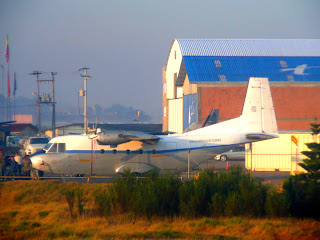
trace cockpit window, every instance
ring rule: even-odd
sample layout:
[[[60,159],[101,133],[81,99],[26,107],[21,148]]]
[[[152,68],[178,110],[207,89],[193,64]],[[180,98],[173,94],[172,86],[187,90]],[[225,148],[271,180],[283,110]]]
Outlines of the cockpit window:
[[[56,153],[57,151],[57,143],[54,143],[49,150],[48,153]]]
[[[65,143],[58,143],[58,152],[60,153],[64,153],[65,151]]]
[[[48,143],[44,148],[45,152],[46,151],[52,146],[52,143]]]
[[[49,144],[45,147],[50,150],[47,152],[49,153],[64,153],[66,150],[66,146],[65,148],[66,144],[64,143],[53,143],[55,144],[50,143],[50,146],[48,146]]]

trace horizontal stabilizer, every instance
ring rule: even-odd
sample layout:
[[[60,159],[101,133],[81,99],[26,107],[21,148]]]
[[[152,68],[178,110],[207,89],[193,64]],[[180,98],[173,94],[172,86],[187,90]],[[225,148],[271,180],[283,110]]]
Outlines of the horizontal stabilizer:
[[[269,139],[276,138],[279,136],[275,134],[258,133],[252,133],[254,134],[247,134],[245,135],[246,139],[251,140],[265,140]]]

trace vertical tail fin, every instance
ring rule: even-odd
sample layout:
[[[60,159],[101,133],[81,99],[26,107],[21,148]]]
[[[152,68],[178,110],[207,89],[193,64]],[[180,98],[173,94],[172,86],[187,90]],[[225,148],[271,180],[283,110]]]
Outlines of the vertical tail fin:
[[[242,132],[253,133],[259,133],[277,135],[278,133],[277,124],[274,109],[270,88],[268,78],[250,78],[249,81],[241,118],[242,118]]]

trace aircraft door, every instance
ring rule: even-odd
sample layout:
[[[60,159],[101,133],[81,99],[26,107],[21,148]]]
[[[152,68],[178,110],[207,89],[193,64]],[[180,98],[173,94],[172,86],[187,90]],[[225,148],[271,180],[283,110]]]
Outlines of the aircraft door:
[[[177,149],[177,144],[175,143],[166,143],[165,146],[165,150],[163,160],[164,158],[164,170],[177,170],[176,159],[176,157],[175,157],[177,153],[176,151]]]
[[[68,172],[73,174],[77,174],[73,172],[75,168],[75,163],[78,163],[80,158],[79,155],[79,153],[67,153],[66,167],[67,171]]]

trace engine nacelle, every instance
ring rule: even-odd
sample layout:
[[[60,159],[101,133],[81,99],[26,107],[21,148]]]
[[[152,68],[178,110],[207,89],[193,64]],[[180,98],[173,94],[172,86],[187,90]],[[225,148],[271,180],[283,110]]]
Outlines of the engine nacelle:
[[[119,144],[125,143],[129,141],[131,141],[124,137],[122,137],[120,136],[120,132],[101,132],[97,134],[97,138],[96,139],[99,145],[109,145],[116,146]]]

